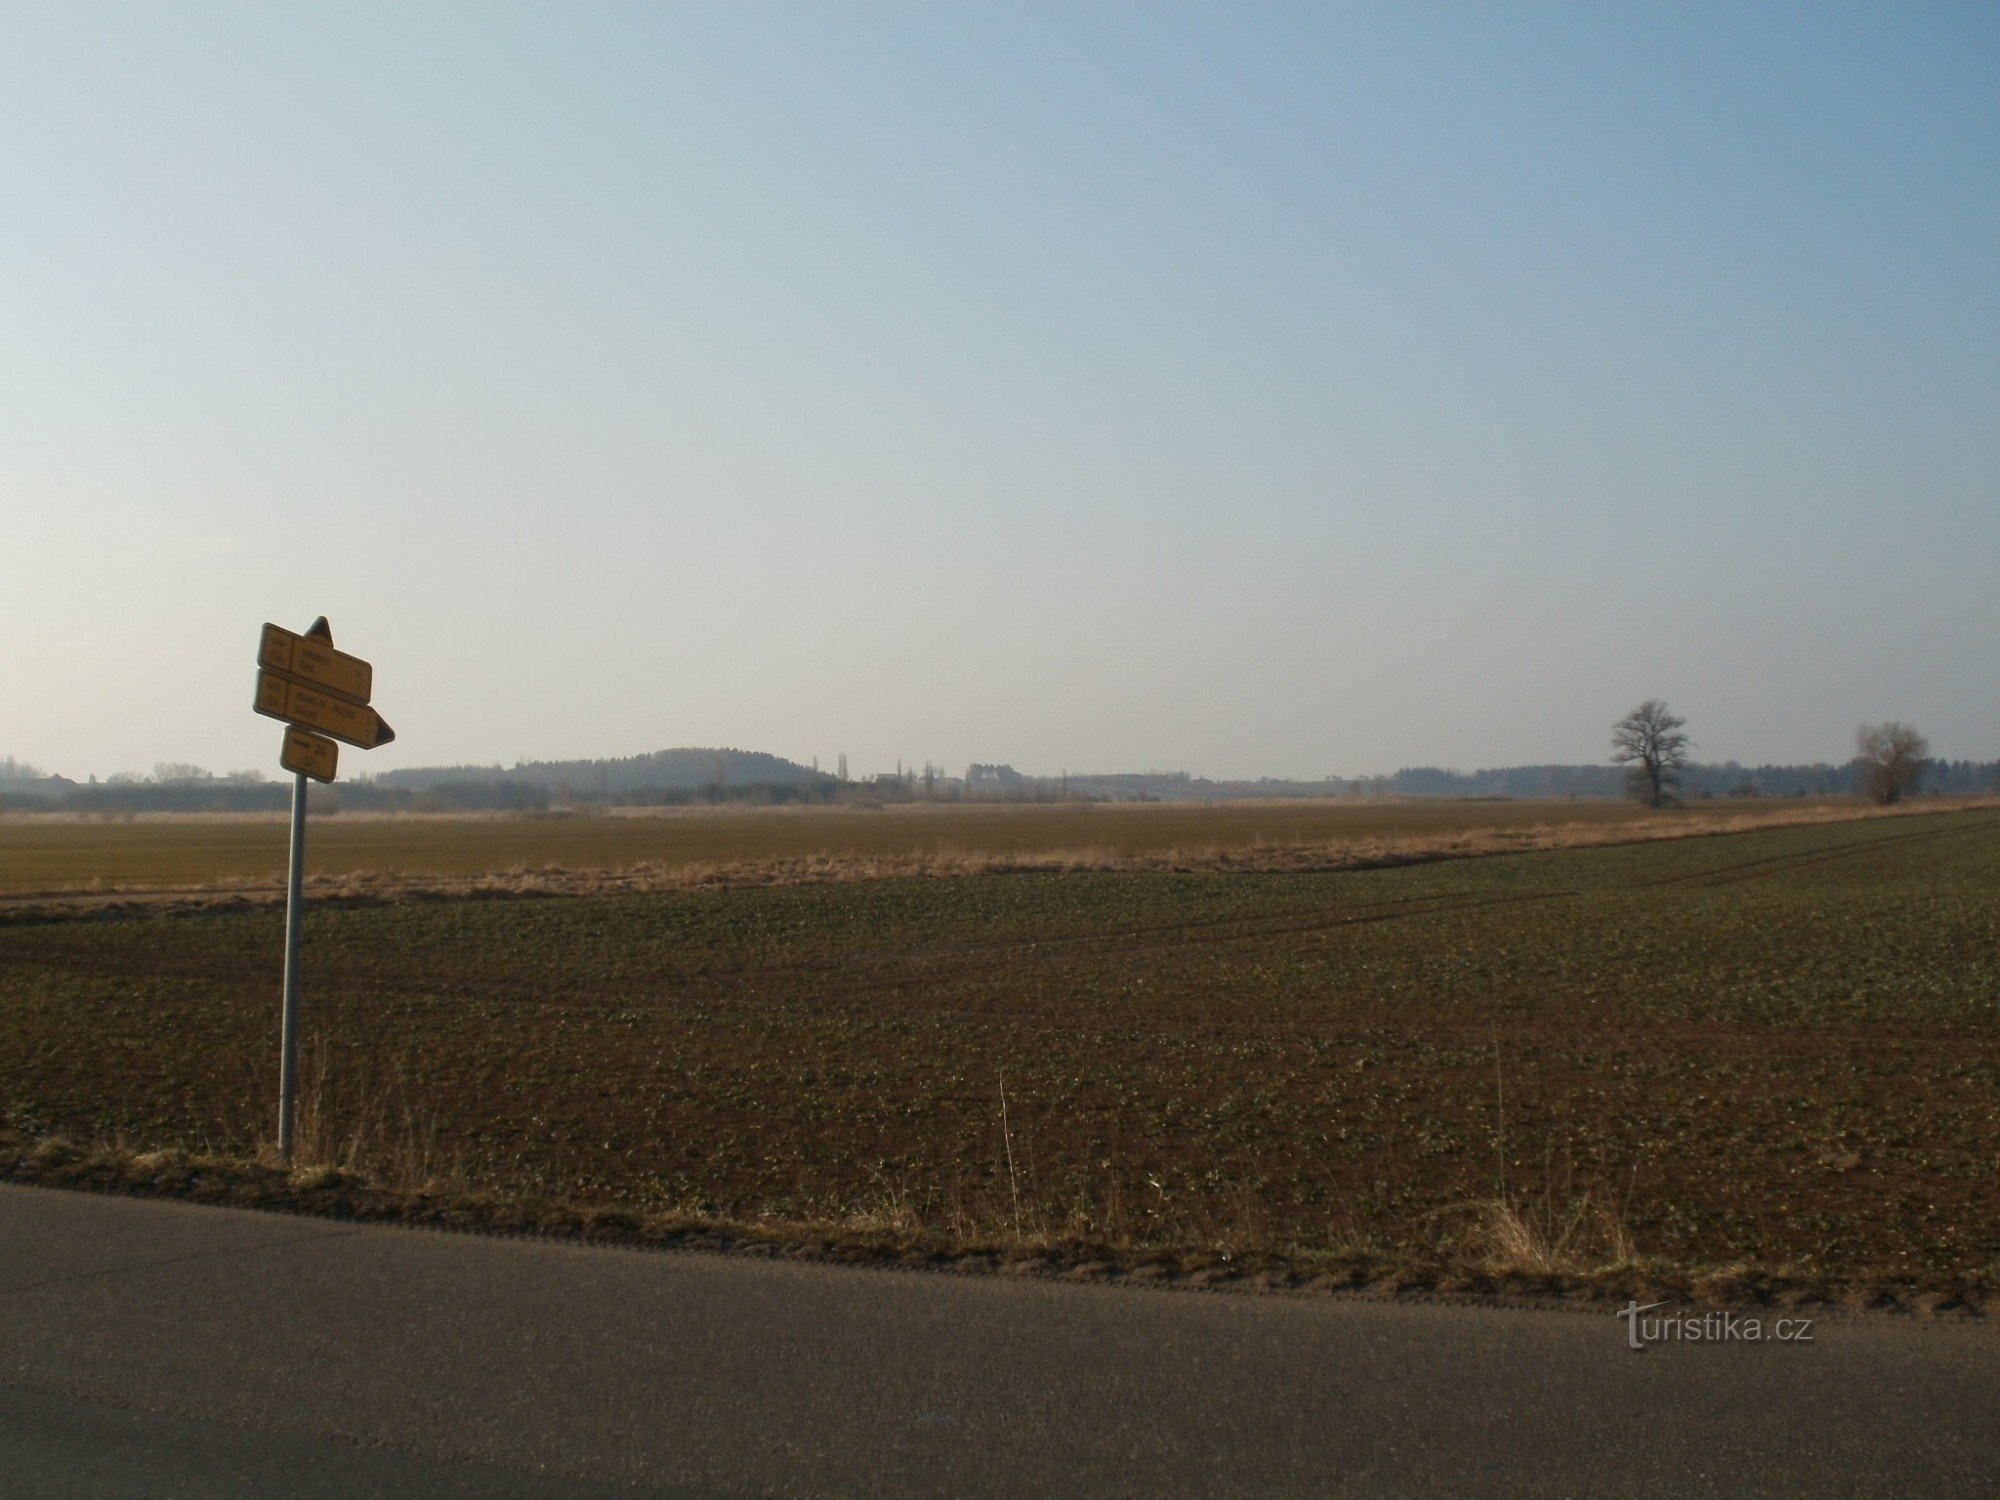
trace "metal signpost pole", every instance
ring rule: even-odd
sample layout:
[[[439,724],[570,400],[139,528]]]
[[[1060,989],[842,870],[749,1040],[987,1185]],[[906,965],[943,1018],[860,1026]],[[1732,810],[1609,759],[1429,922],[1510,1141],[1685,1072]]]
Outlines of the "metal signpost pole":
[[[286,723],[279,764],[295,774],[291,819],[282,1018],[278,1150],[288,1163],[293,1157],[298,1073],[298,1012],[308,778],[332,784],[338,765],[336,738],[365,750],[394,740],[395,732],[369,704],[374,673],[370,663],[333,648],[331,628],[323,615],[301,636],[267,621],[260,636],[254,711]]]
[[[299,984],[307,779],[302,772],[295,776],[292,802],[281,1039],[281,1067],[278,1142],[279,1152],[288,1163],[293,1153],[297,1081]]]

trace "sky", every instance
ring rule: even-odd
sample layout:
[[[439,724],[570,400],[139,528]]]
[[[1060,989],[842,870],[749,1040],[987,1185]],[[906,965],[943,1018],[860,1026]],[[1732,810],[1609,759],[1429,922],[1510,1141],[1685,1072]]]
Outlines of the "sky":
[[[343,773],[728,745],[854,769],[1003,760],[1029,772],[1183,769],[1223,779],[1606,760],[1611,721],[1649,696],[1684,714],[1703,760],[1845,761],[1861,721],[1908,720],[1948,758],[2000,758],[2000,10],[1988,4],[361,4],[9,4],[0,29],[0,751],[80,779],[172,760],[276,775],[281,727],[250,712],[258,628],[330,618],[338,646],[369,659],[394,745],[343,754]]]

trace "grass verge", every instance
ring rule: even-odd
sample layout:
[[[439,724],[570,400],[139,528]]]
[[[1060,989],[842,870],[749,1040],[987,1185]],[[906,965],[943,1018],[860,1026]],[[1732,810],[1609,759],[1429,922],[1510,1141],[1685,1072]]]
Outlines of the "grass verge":
[[[0,1181],[314,1216],[364,1223],[830,1263],[1208,1290],[1609,1303],[1673,1301],[1707,1308],[1830,1308],[1980,1319],[2000,1310],[2000,1278],[1833,1277],[1793,1268],[1667,1263],[1637,1254],[1613,1207],[1588,1195],[1565,1201],[1503,1197],[1466,1204],[1461,1232],[1441,1254],[1388,1254],[1360,1244],[1322,1248],[1268,1246],[1243,1237],[1226,1247],[1140,1242],[1031,1214],[1019,1229],[1004,1223],[927,1224],[893,1198],[836,1220],[747,1222],[690,1211],[634,1211],[620,1206],[475,1190],[440,1175],[421,1182],[407,1161],[380,1175],[318,1159],[287,1166],[268,1151],[255,1156],[140,1149],[124,1143],[81,1145],[59,1136],[31,1142],[0,1135]]]

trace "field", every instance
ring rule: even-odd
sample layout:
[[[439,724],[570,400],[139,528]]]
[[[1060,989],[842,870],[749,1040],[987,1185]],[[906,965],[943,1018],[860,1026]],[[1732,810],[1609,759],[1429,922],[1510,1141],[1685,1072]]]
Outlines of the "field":
[[[758,1224],[889,1225],[959,1243],[1012,1238],[1251,1255],[1365,1254],[1434,1263],[1496,1234],[1495,1207],[1588,1259],[1780,1270],[1833,1284],[1991,1285],[2000,1278],[2000,813],[1984,809],[1361,870],[998,873],[501,900],[403,900],[317,910],[308,923],[305,996],[317,1130],[332,1155],[345,1137],[418,1144],[463,1186]],[[0,1099],[15,1137],[248,1150],[270,1129],[282,917],[255,909],[119,917],[16,913],[0,927]],[[512,825],[494,839],[540,838],[536,825]],[[1110,822],[1105,809],[1048,818]],[[679,837],[666,825],[617,837]]]
[[[1660,825],[1658,816],[1628,802],[1290,802],[1248,804],[901,805],[880,808],[702,809],[626,816],[458,817],[313,817],[308,843],[309,874],[326,883],[354,876],[483,877],[516,870],[653,868],[661,871],[802,860],[892,861],[1089,855],[1109,859],[1390,841],[1431,845],[1469,838],[1545,841],[1620,837]],[[0,819],[0,893],[257,885],[273,888],[284,880],[288,831],[283,817],[83,819],[30,815]],[[1853,816],[1854,804],[1784,802],[1706,802],[1675,816],[1674,827],[1710,829],[1763,819]]]

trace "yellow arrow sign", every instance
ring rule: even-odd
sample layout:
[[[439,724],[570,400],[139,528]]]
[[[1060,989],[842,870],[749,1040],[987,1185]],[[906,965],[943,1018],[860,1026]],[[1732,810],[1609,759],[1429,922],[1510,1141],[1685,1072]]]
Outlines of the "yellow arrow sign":
[[[331,783],[337,774],[338,746],[334,741],[311,731],[288,724],[285,731],[281,755],[281,767],[324,783]]]
[[[312,636],[301,636],[269,622],[263,625],[257,663],[264,669],[296,679],[322,692],[363,704],[370,700],[372,689],[372,667],[369,662],[332,648],[329,641]]]
[[[254,706],[255,712],[298,726],[317,730],[364,750],[393,741],[395,733],[373,709],[307,686],[267,670],[259,672]]]

